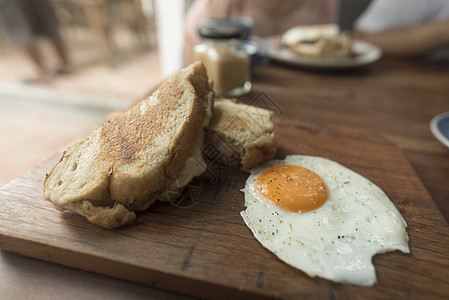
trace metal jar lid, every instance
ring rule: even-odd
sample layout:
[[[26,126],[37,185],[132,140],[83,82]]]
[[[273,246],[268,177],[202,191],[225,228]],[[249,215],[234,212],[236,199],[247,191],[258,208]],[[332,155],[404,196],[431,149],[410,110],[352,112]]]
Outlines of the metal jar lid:
[[[237,27],[229,26],[223,26],[216,24],[207,24],[199,29],[199,34],[201,38],[208,39],[222,40],[231,39],[240,39],[243,37],[244,33],[242,29]]]

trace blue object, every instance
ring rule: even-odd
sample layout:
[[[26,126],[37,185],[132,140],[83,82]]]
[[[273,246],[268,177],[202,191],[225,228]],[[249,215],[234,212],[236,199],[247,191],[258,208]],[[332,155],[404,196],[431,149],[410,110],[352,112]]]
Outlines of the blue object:
[[[449,112],[445,112],[436,116],[431,120],[430,124],[430,128],[432,133],[438,141],[448,148],[449,150]]]
[[[255,44],[251,42],[244,42],[244,47],[249,55],[251,60],[251,67],[261,67],[265,66],[269,63],[270,59],[268,52],[263,49],[259,47]]]

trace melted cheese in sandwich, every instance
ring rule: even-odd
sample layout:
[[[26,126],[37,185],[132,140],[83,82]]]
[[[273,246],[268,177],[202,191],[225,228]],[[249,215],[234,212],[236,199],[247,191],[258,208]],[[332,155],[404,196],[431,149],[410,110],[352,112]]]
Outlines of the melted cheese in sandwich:
[[[189,156],[183,169],[179,175],[168,183],[165,189],[163,189],[151,195],[147,202],[137,208],[139,210],[145,210],[157,200],[168,201],[174,200],[180,195],[183,188],[189,184],[192,179],[206,172],[207,166],[202,157],[202,151],[198,146],[194,146]],[[212,107],[207,105],[206,106],[206,114],[203,123],[203,128],[208,127],[212,117]],[[214,93],[210,93],[207,97],[214,97]],[[210,104],[213,98],[205,102]],[[156,99],[152,99],[152,103],[158,100]]]

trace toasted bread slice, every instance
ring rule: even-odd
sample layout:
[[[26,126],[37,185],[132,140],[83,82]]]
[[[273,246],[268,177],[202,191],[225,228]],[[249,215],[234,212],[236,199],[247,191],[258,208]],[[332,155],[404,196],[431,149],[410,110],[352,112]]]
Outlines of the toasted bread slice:
[[[108,228],[124,225],[136,218],[134,211],[145,209],[158,198],[170,183],[184,172],[189,157],[195,156],[198,166],[193,167],[190,162],[188,172],[196,175],[205,169],[201,156],[194,155],[201,152],[204,133],[203,128],[208,125],[210,118],[207,109],[211,94],[206,71],[202,63],[195,63],[182,70],[163,84],[148,98],[103,124],[89,135],[66,150],[60,161],[47,176],[44,182],[44,198],[52,202],[58,210],[71,210],[84,216],[93,223]]]
[[[281,36],[281,44],[285,46],[293,52],[300,55],[315,57],[324,57],[335,58],[350,57],[354,55],[352,48],[352,38],[346,34],[342,32],[337,24],[322,24],[318,25],[302,25],[291,28]]]
[[[219,151],[233,161],[237,163],[233,165],[239,167],[241,166],[244,170],[248,170],[264,161],[269,160],[276,154],[277,148],[277,144],[274,138],[274,126],[272,120],[272,112],[262,108],[240,103],[233,99],[229,99],[217,98],[214,104],[214,113],[206,134],[208,139],[215,147]]]

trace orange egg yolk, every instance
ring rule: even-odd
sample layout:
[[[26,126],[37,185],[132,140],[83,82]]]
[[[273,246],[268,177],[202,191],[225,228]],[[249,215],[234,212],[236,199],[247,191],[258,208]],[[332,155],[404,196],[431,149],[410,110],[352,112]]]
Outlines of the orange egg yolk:
[[[324,204],[328,197],[327,187],[320,177],[315,173],[303,167],[294,165],[280,165],[265,170],[259,175],[256,181],[256,187],[257,191],[278,206],[284,209],[294,212],[305,212],[315,210]]]

